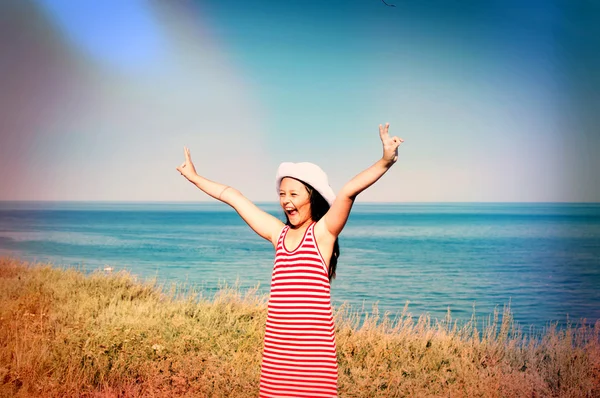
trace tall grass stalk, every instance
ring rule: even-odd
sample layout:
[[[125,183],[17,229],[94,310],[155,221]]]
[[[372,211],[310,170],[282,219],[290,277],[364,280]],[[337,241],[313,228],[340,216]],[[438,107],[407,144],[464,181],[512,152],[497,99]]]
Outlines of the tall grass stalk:
[[[0,258],[0,396],[91,397],[168,396],[257,397],[267,300],[255,290],[243,292],[238,288],[224,286],[215,297],[203,297],[201,292],[179,286],[162,286],[154,282],[141,282],[127,273],[106,274],[102,272],[86,275],[76,270],[57,268],[42,264],[28,264],[12,258]],[[366,315],[343,305],[335,310],[339,371],[339,395],[343,397],[548,397],[600,397],[600,321],[593,326],[550,327],[537,335],[523,335],[516,327],[509,309],[493,314],[485,327],[479,329],[476,318],[461,326],[449,316],[443,321],[432,321],[427,315],[413,320],[406,306],[403,312],[393,317],[379,313],[376,307]]]

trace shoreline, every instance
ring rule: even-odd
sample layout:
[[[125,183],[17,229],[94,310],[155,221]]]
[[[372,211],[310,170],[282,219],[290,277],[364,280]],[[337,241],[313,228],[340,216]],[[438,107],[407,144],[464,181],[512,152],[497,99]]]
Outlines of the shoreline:
[[[444,319],[449,305],[453,317],[468,322],[473,312],[480,319],[510,303],[517,321],[525,331],[532,325],[536,332],[555,322],[562,326],[585,318],[594,322],[600,318],[600,300],[594,287],[600,283],[600,270],[594,260],[600,253],[600,244],[592,238],[600,232],[600,212],[586,206],[533,206],[439,206],[423,205],[413,206],[357,205],[342,235],[339,278],[332,283],[332,300],[335,306],[348,301],[355,309],[378,303],[380,310],[396,313],[410,300],[410,311],[417,316],[428,313],[433,318]],[[274,253],[270,244],[256,237],[234,211],[229,212],[217,203],[203,203],[197,206],[145,206],[127,205],[125,211],[115,210],[117,206],[102,205],[98,211],[91,211],[85,204],[85,210],[11,211],[0,212],[4,232],[0,234],[0,247],[23,253],[24,260],[48,262],[92,269],[106,265],[126,269],[145,278],[157,277],[166,282],[192,282],[214,292],[222,280],[231,283],[239,279],[244,288],[260,284],[266,294],[270,283]]]
[[[110,267],[112,272],[124,272],[142,283],[151,282],[161,285],[184,285],[188,288],[206,293],[210,296],[218,293],[221,285],[228,286],[234,286],[239,289],[246,290],[262,290],[262,294],[268,295],[268,289],[263,288],[264,284],[258,283],[244,285],[240,282],[239,277],[234,280],[219,280],[217,286],[207,287],[210,282],[204,280],[194,283],[189,283],[186,275],[185,279],[158,277],[158,267],[152,275],[145,275],[139,272],[135,272],[134,267],[116,267],[109,263],[101,261],[95,263],[61,264],[57,261],[46,261],[40,256],[28,255],[24,253],[0,249],[0,259],[5,258],[33,264],[47,264],[58,269],[79,271],[89,275],[102,270],[106,267]],[[506,308],[511,315],[512,321],[521,331],[524,335],[531,336],[542,334],[549,328],[555,328],[561,330],[568,326],[582,326],[593,327],[600,319],[593,319],[584,317],[578,318],[571,318],[568,313],[563,318],[546,320],[543,324],[529,323],[513,318],[518,313],[512,310],[510,298],[508,301],[490,308],[486,311],[465,311],[457,307],[453,308],[449,306],[445,307],[443,316],[437,316],[431,311],[420,312],[416,314],[408,313],[415,321],[424,316],[430,318],[433,322],[446,320],[449,312],[454,321],[461,327],[473,320],[474,316],[479,322],[478,327],[485,327],[488,320],[493,317],[495,312],[503,313]],[[356,312],[367,312],[373,307],[378,307],[381,299],[362,300],[362,302],[351,303],[350,300],[335,299],[336,292],[332,288],[332,304],[334,308],[347,307]],[[379,313],[387,313],[389,317],[399,316],[407,307],[412,310],[412,300],[408,299],[395,310],[384,309],[378,308]]]

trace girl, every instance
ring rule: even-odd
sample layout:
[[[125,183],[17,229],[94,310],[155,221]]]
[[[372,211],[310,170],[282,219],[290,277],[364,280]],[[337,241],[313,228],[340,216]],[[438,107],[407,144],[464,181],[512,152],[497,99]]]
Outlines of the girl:
[[[231,206],[256,233],[273,244],[275,251],[275,257],[269,301],[261,369],[260,397],[292,396],[337,397],[337,367],[334,325],[330,299],[330,281],[334,278],[339,253],[338,238],[347,220],[356,196],[377,181],[398,160],[398,147],[404,140],[388,136],[389,122],[384,126],[378,125],[383,148],[382,158],[348,182],[336,197],[329,185],[326,174],[316,165],[309,163],[282,163],[277,171],[276,186],[281,206],[285,214],[286,223],[261,210],[234,188],[217,183],[198,175],[191,160],[189,149],[184,148],[185,162],[176,170],[205,193]]]

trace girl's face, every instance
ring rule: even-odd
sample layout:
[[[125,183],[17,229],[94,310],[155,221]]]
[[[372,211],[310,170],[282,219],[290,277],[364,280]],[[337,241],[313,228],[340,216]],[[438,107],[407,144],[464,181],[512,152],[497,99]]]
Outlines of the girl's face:
[[[311,215],[310,198],[309,192],[304,184],[294,178],[284,177],[281,182],[279,195],[280,199],[280,204],[286,214],[291,225],[295,227],[303,225],[304,223],[312,221]]]

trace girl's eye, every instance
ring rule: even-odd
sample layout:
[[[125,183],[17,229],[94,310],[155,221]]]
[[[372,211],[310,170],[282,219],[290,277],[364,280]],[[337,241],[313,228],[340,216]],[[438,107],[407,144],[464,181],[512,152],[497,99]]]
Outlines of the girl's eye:
[[[291,196],[297,196],[297,194],[296,193],[292,193]]]

